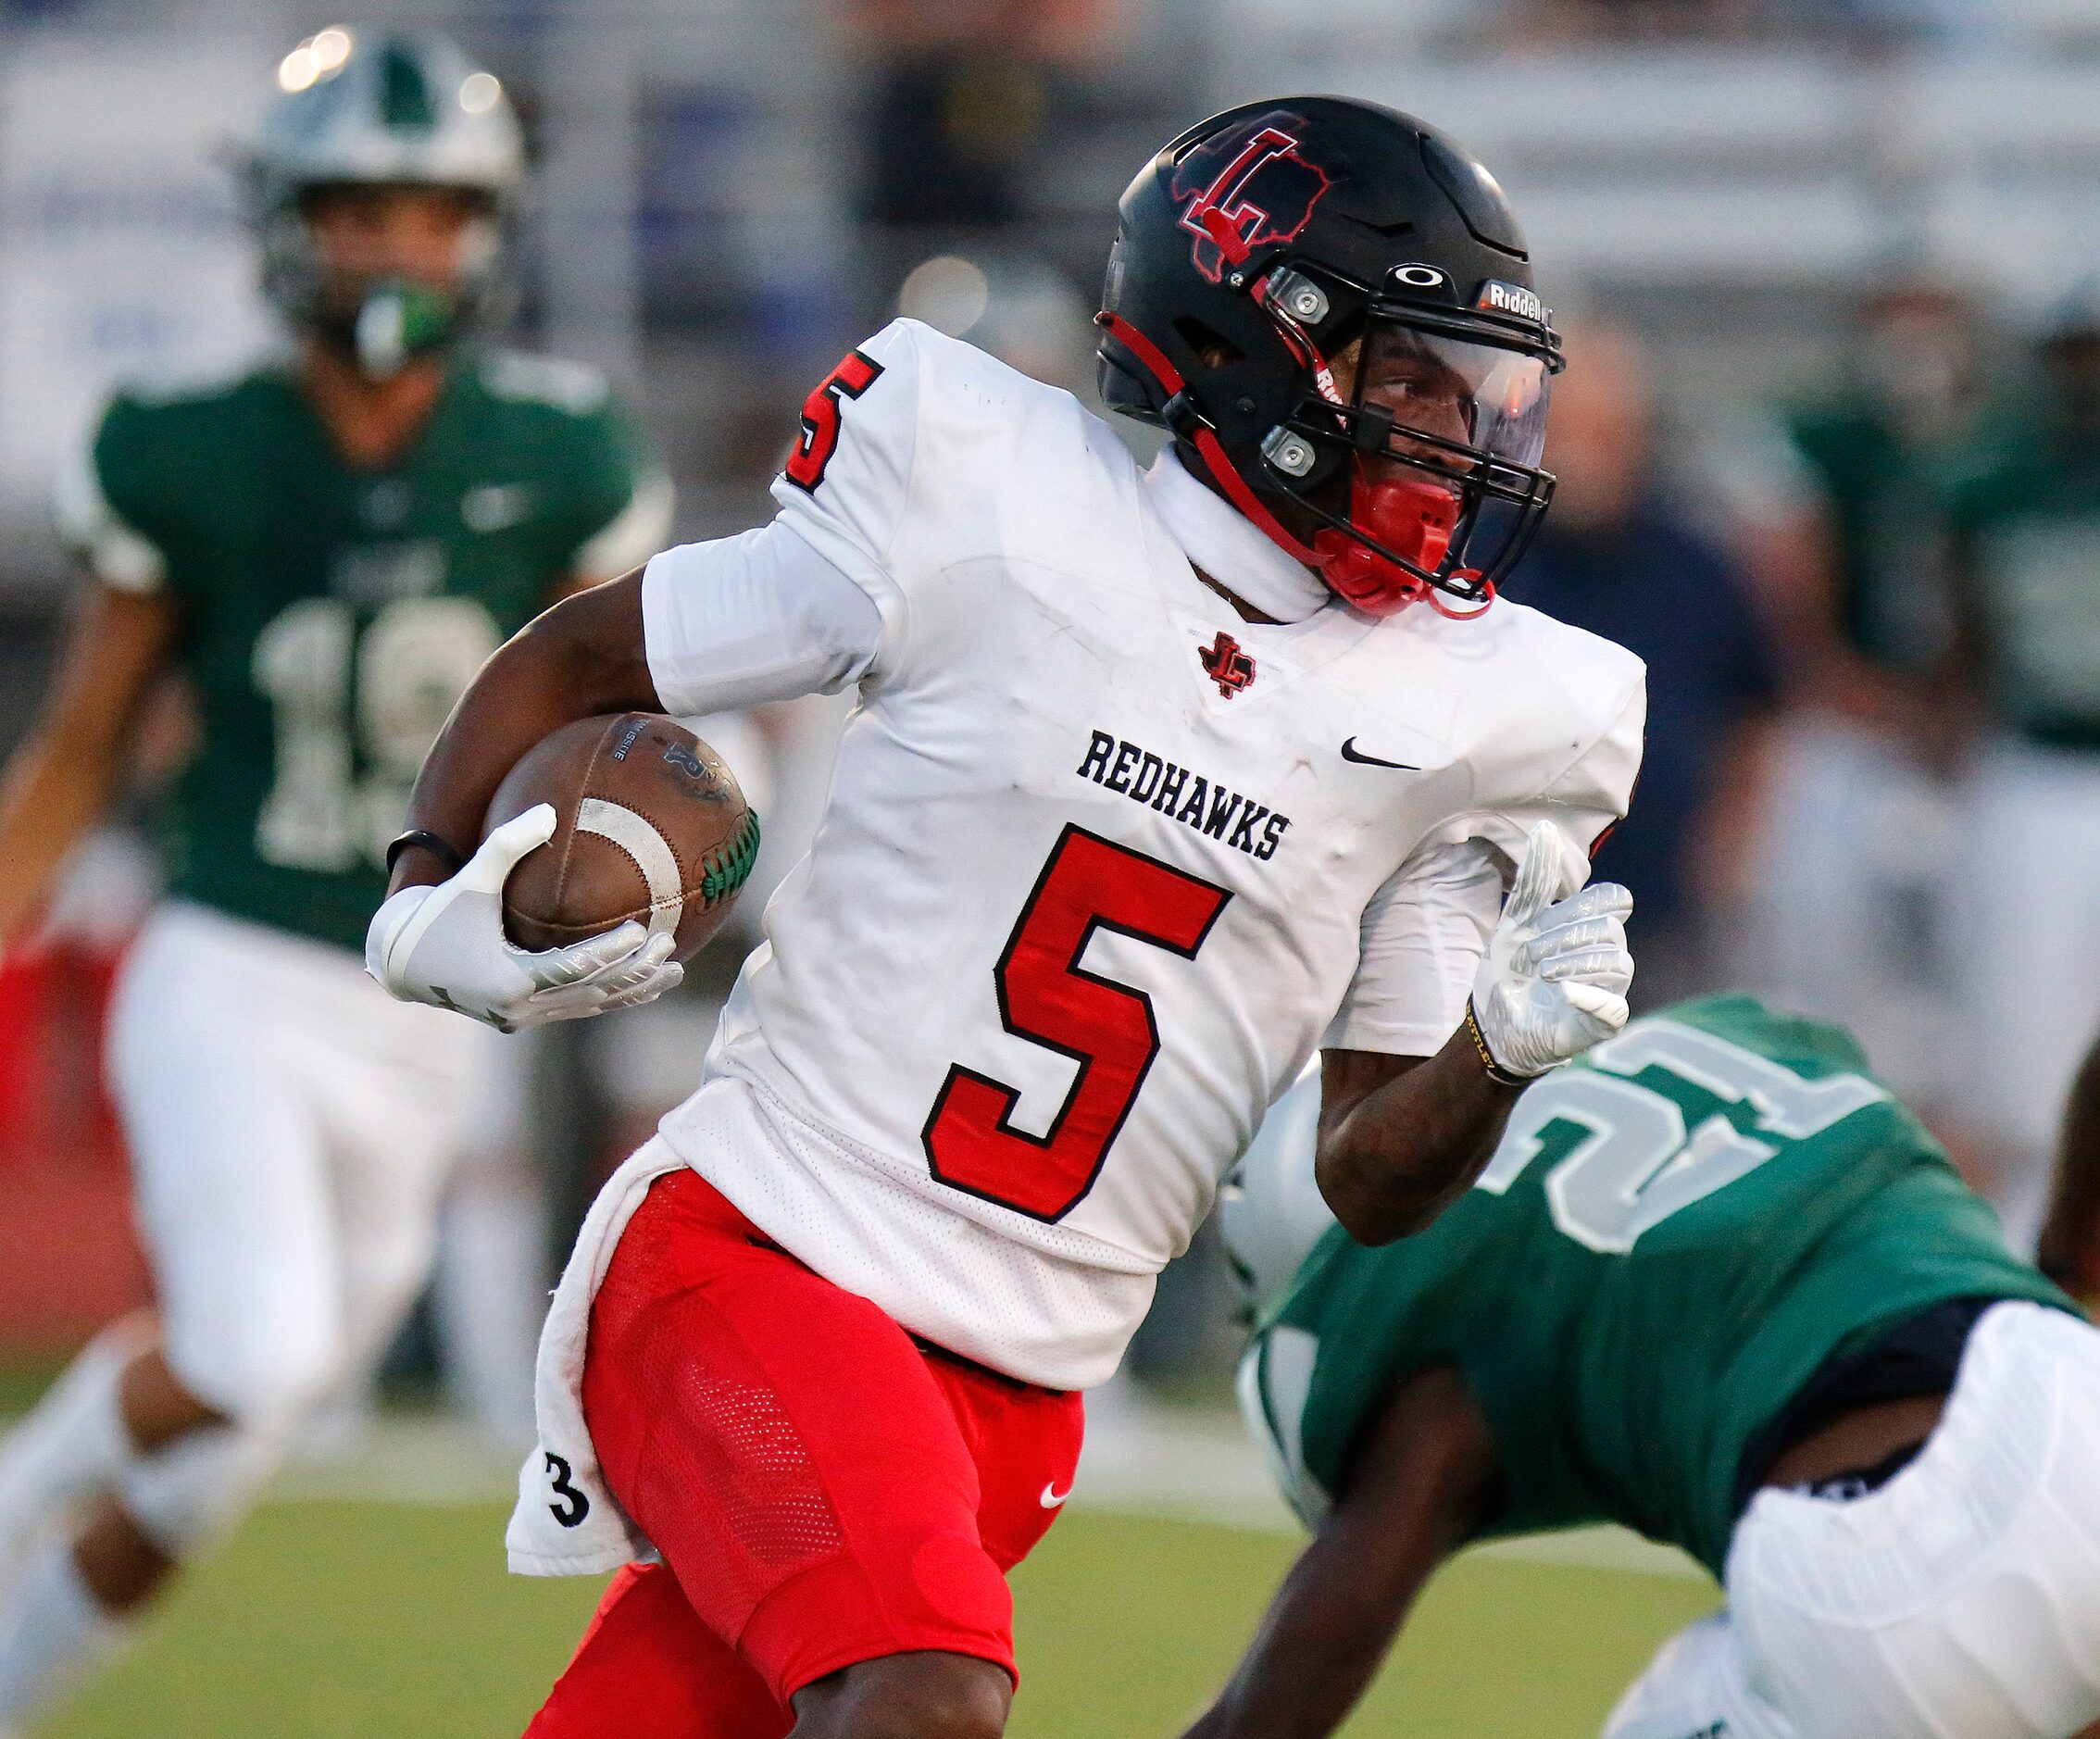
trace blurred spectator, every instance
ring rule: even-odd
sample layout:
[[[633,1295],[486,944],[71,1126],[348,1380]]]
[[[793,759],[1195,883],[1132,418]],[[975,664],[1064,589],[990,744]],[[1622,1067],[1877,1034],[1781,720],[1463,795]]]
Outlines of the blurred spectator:
[[[1962,854],[1956,868],[1958,975],[1969,1022],[1963,1073],[1972,1117],[2001,1166],[1995,1195],[2016,1242],[2032,1243],[2054,1134],[2082,1050],[2100,1020],[2100,285],[2058,312],[1956,495],[1953,516],[1960,651],[1983,711],[1984,730],[1963,791]]]
[[[1571,42],[1646,42],[1659,39],[1793,41],[1828,41],[1869,45],[1899,41],[1947,26],[1961,0],[1516,0],[1500,22],[1499,34],[1529,45]]]
[[[1024,191],[1019,171],[1041,138],[1050,100],[1047,68],[995,56],[956,53],[894,59],[878,75],[870,99],[863,216],[875,225],[956,232],[1009,228],[1025,215]]]
[[[1975,431],[1982,384],[1975,312],[1965,297],[1951,289],[1923,282],[1901,285],[1870,297],[1862,308],[1854,375],[1835,396],[1799,412],[1790,430],[1819,488],[1838,644],[1824,676],[1826,698],[1838,707],[1876,722],[1903,720],[1917,706],[1909,681],[1934,669],[1947,647],[1948,610],[1945,591],[1945,474]]]
[[[893,53],[929,55],[957,52],[990,52],[1040,60],[1057,58],[1082,61],[1102,54],[1121,25],[1122,0],[844,0],[843,8],[849,24],[864,37],[885,44]]]
[[[982,262],[955,256],[936,256],[917,266],[906,277],[898,295],[896,311],[968,342],[1034,379],[1091,396],[1094,389],[1092,303],[1053,266],[1028,255],[990,254]]]
[[[1497,33],[1530,46],[1581,41],[1645,39],[1660,37],[1721,37],[1744,34],[1756,25],[1766,9],[1755,0],[1518,0],[1508,7]]]
[[[1055,131],[1068,84],[1098,71],[1119,32],[1119,0],[844,0],[843,13],[870,63],[865,103],[859,215],[869,227],[875,291],[886,296],[914,263],[947,247],[996,244],[1031,216],[1031,169],[1056,169],[1042,148]]]
[[[1953,817],[1942,770],[1954,749],[1957,715],[1943,682],[1951,634],[1947,573],[1947,483],[1977,431],[1981,375],[1976,312],[1965,297],[1944,286],[1915,281],[1882,289],[1861,306],[1850,375],[1830,397],[1800,408],[1787,421],[1807,489],[1790,519],[1767,535],[1759,568],[1798,665],[1803,701],[1776,744],[1765,867],[1757,876],[1754,977],[1784,1003],[1852,1025],[1882,1071],[1929,1107],[1945,1097],[1946,968],[1942,957],[1944,858]]]
[[[1676,501],[1658,459],[1656,403],[1645,359],[1631,335],[1592,327],[1569,340],[1570,367],[1555,385],[1547,462],[1560,482],[1539,539],[1503,590],[1509,596],[1628,646],[1648,661],[1648,744],[1632,812],[1597,853],[1596,874],[1629,885],[1636,901],[1631,934],[1639,966],[1637,1005],[1648,1008],[1714,985],[1720,976],[1706,932],[1716,902],[1731,895],[1742,836],[1755,810],[1760,728],[1776,691],[1771,655],[1743,575],[1730,554],[1694,526]]]

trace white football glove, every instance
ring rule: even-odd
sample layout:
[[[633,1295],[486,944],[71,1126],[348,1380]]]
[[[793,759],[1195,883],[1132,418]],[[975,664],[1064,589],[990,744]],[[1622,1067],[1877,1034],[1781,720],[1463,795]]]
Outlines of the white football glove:
[[[652,937],[637,920],[569,946],[534,953],[517,948],[504,936],[501,890],[516,863],[553,835],[556,810],[543,802],[495,829],[461,870],[443,884],[405,887],[383,902],[368,929],[366,970],[395,997],[459,1011],[506,1032],[647,1002],[681,982],[682,968],[669,957],[675,941],[669,932]]]
[[[1630,1016],[1626,995],[1634,970],[1622,923],[1633,906],[1630,893],[1618,883],[1595,883],[1556,904],[1547,904],[1550,892],[1562,882],[1569,848],[1552,822],[1533,826],[1511,892],[1477,971],[1471,1001],[1474,1022],[1497,1068],[1514,1076],[1534,1076],[1619,1032]]]

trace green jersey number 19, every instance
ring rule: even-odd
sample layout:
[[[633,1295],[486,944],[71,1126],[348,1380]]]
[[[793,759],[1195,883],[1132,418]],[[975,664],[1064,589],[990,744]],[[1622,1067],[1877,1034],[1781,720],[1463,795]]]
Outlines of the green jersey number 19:
[[[310,597],[293,603],[270,620],[255,642],[252,680],[272,707],[275,742],[274,775],[256,821],[256,853],[268,863],[305,870],[337,871],[383,860],[387,844],[402,826],[411,784],[454,702],[503,638],[490,611],[476,600],[457,595],[400,598],[380,609],[361,630],[350,606],[332,598]]]

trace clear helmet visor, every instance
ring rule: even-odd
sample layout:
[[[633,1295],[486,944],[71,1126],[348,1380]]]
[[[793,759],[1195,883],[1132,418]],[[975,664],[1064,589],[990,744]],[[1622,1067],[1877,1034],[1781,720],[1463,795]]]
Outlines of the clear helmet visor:
[[[1428,437],[1417,457],[1442,451],[1456,460],[1458,447],[1512,467],[1535,469],[1544,454],[1551,376],[1543,358],[1501,346],[1421,332],[1390,318],[1374,317],[1358,349],[1344,402],[1391,416],[1396,444],[1409,434]]]
[[[1301,344],[1315,387],[1290,426],[1309,461],[1319,441],[1332,456],[1338,437],[1347,460],[1296,494],[1299,503],[1322,525],[1312,540],[1319,569],[1330,586],[1360,608],[1382,614],[1436,588],[1470,603],[1493,596],[1493,583],[1519,559],[1550,497],[1553,480],[1538,467],[1544,453],[1551,372],[1545,357],[1497,344],[1431,331],[1374,306],[1363,337],[1328,363]]]

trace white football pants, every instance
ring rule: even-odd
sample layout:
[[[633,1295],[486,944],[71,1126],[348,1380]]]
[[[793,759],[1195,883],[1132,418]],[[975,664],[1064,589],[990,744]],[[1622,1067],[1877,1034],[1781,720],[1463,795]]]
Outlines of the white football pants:
[[[1944,1095],[1951,1026],[1937,947],[1947,890],[1944,851],[1955,822],[1945,790],[1881,734],[1848,719],[1813,714],[1789,722],[1776,736],[1767,821],[1735,975],[1784,1006],[1844,1024],[1857,1036],[1878,1070],[1906,1099],[1931,1103]]]
[[[389,998],[351,954],[177,901],[150,918],[121,974],[109,1035],[110,1072],[132,1160],[139,1220],[155,1272],[169,1362],[182,1383],[255,1438],[281,1443],[341,1384],[366,1372],[383,1350],[429,1268],[438,1201],[489,1034],[460,1017]]]
[[[2071,1739],[2100,1717],[2100,1331],[2067,1315],[2021,1301],[1994,1307],[1973,1330],[1945,1415],[1918,1459],[1868,1497],[1843,1503],[1770,1488],[1759,1492],[1737,1527],[1726,1567],[1727,1608],[1669,1643],[1607,1721],[1606,1739]]]

